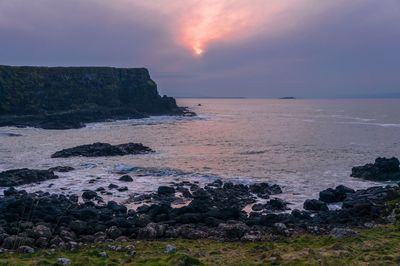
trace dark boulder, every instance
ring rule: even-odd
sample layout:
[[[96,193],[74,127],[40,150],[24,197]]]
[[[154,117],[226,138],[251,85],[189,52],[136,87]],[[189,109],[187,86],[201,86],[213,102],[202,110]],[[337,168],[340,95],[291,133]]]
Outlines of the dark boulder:
[[[328,208],[326,203],[322,201],[314,199],[309,199],[305,201],[303,206],[305,210],[318,211],[328,211]]]
[[[134,154],[140,154],[152,152],[154,151],[148,147],[143,145],[139,143],[130,143],[117,145],[113,145],[106,143],[101,143],[97,142],[99,143],[95,143],[87,145],[83,145],[72,148],[62,150],[55,153],[50,157],[55,158],[65,158],[79,156],[90,157],[113,156],[120,156]]]
[[[124,175],[120,177],[119,180],[119,181],[128,182],[133,182],[133,178],[131,176],[127,175]]]
[[[265,206],[266,208],[267,209],[275,211],[281,211],[289,209],[287,207],[287,205],[288,203],[282,199],[276,198],[268,201]]]
[[[63,173],[72,171],[76,170],[72,167],[68,166],[56,166],[58,167],[54,167],[47,169],[50,171],[57,172],[61,172]]]
[[[393,157],[389,159],[385,158],[380,158],[380,157],[376,159],[374,164],[368,164],[361,166],[353,167],[351,176],[353,177],[362,178],[368,180],[377,181],[400,180],[400,170],[399,166],[400,164],[397,158]]]
[[[242,222],[231,222],[227,223],[222,223],[218,225],[218,230],[222,233],[225,238],[232,239],[239,239],[245,235],[246,233],[250,231],[250,229],[247,225]]]
[[[124,186],[125,187],[119,187],[117,190],[120,192],[124,192],[129,190],[128,187]]]
[[[96,192],[95,191],[87,190],[89,191],[84,191],[82,195],[82,198],[86,200],[90,200],[94,199],[98,196]]]
[[[41,170],[29,169],[26,168],[22,169],[17,169],[5,171],[0,173],[0,186],[5,187],[17,186],[25,184],[35,183],[58,178],[53,171],[47,170]]]
[[[118,189],[119,187],[119,186],[112,183],[108,185],[108,188],[111,189]]]
[[[175,189],[173,187],[161,186],[160,186],[157,191],[158,194],[161,195],[170,195],[175,193]]]
[[[340,185],[335,188],[336,189],[329,188],[320,192],[319,195],[319,200],[328,203],[340,202],[344,200],[345,200],[348,194],[351,194],[355,192],[353,189],[346,187],[342,185]]]

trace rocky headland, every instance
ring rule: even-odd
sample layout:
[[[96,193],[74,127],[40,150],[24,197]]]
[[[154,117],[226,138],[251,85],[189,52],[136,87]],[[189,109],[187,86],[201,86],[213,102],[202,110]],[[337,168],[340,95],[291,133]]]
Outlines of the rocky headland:
[[[24,67],[0,66],[0,126],[35,127],[47,129],[61,129],[82,128],[86,123],[139,118],[143,118],[152,115],[194,115],[185,108],[178,107],[174,98],[159,95],[156,84],[150,77],[148,70],[143,68],[82,67]]]

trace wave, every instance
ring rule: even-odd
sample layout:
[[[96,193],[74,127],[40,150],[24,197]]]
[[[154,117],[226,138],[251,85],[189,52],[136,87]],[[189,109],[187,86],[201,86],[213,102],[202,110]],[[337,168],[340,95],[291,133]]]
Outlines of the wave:
[[[313,117],[316,118],[332,118],[337,119],[352,120],[356,120],[361,122],[365,122],[376,121],[376,119],[372,118],[368,118],[353,116],[345,115],[335,114],[331,114],[329,115],[317,115]]]
[[[389,127],[399,128],[400,126],[400,124],[390,123],[375,123],[359,122],[338,122],[338,124],[348,124],[361,125],[376,126],[388,128]]]
[[[119,164],[114,166],[112,170],[110,170],[111,173],[120,174],[129,174],[133,176],[165,177],[172,177],[191,178],[195,178],[193,177],[204,179],[208,181],[213,181],[220,178],[218,176],[211,174],[207,174],[195,172],[190,172],[172,168],[164,167],[161,168],[157,167],[142,167],[123,164]]]
[[[267,150],[258,150],[260,151],[254,150],[252,150],[250,151],[241,152],[238,154],[243,155],[252,155],[263,154],[267,152]]]
[[[117,120],[108,122],[92,123],[87,124],[85,128],[93,129],[97,129],[102,127],[125,126],[139,126],[148,125],[169,124],[173,124],[179,122],[186,122],[200,120],[208,120],[211,116],[203,115],[198,115],[196,116],[153,116],[145,118],[137,119]]]
[[[23,135],[15,133],[9,132],[0,132],[0,137],[18,137]]]

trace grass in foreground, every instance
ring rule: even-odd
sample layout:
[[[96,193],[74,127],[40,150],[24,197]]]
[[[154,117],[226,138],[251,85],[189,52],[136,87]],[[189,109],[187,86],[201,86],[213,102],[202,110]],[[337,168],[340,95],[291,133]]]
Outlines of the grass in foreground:
[[[22,254],[0,254],[0,265],[55,265],[56,259],[62,257],[71,259],[73,265],[207,265],[351,265],[396,265],[400,264],[400,230],[394,226],[382,226],[375,229],[359,230],[359,236],[352,238],[337,240],[327,237],[307,235],[293,238],[284,239],[274,242],[251,243],[231,242],[225,243],[207,240],[179,240],[157,241],[139,241],[135,243],[137,254],[133,257],[128,257],[125,252],[113,252],[106,249],[106,245],[99,245],[93,248],[86,248],[75,251],[58,251],[52,254],[45,250],[28,255]],[[174,244],[177,248],[177,253],[170,255],[164,254],[165,244]],[[109,257],[104,259],[97,254],[105,250]]]

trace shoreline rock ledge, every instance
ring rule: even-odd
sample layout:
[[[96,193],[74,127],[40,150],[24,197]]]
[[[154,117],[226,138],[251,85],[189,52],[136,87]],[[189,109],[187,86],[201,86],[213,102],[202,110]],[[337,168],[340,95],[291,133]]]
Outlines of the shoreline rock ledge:
[[[4,66],[0,65],[0,126],[33,127],[47,129],[64,129],[83,128],[86,123],[143,118],[153,115],[196,115],[185,108],[178,107],[174,98],[159,95],[156,84],[151,78],[147,69],[143,68],[84,67],[30,67]]]
[[[357,166],[352,168],[352,177],[361,178],[368,180],[375,181],[381,181],[400,180],[400,164],[399,160],[395,157],[389,158],[382,158],[380,157],[375,160],[375,163],[371,164],[367,164],[363,166]]]
[[[80,156],[87,157],[94,157],[115,156],[119,156],[135,154],[142,154],[155,152],[152,149],[140,143],[129,143],[116,145],[112,145],[107,143],[102,143],[98,142],[93,144],[83,145],[78,146],[72,148],[64,149],[55,153],[50,157],[55,158],[64,158]]]

